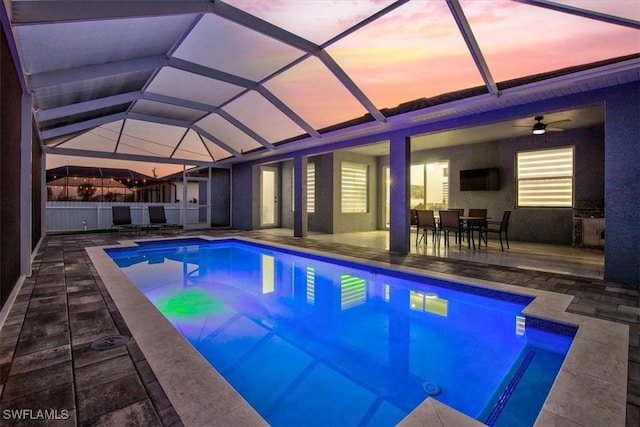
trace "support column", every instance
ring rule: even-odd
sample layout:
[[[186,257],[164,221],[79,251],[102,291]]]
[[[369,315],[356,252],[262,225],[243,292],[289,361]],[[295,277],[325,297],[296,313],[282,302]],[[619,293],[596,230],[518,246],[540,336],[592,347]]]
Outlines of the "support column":
[[[20,253],[20,274],[27,276],[31,276],[31,254],[32,232],[32,181],[31,177],[32,157],[32,119],[31,96],[27,94],[22,94],[21,103],[21,125],[20,148]]]
[[[294,176],[294,237],[306,237],[308,232],[307,196],[307,156],[301,155],[296,155],[293,162],[294,164],[293,172]]]
[[[408,253],[410,248],[410,222],[409,205],[410,185],[409,181],[410,163],[410,138],[403,136],[393,136],[390,142],[390,176],[391,180],[390,187],[390,250],[396,252]]]
[[[640,287],[640,228],[637,223],[640,218],[638,208],[638,197],[640,193],[640,169],[638,165],[640,161],[640,123],[638,119],[639,110],[637,101],[640,97],[640,89],[637,84],[631,84],[626,88],[622,88],[609,95],[605,101],[605,255],[604,280]]]
[[[187,178],[186,165],[183,165],[183,169],[182,176],[183,180],[182,185],[183,185],[182,189],[181,212],[181,222],[183,226],[183,230],[187,230],[187,194],[188,196],[187,189]]]
[[[46,158],[47,154],[43,151],[40,157],[40,167],[42,172],[41,181],[41,204],[40,208],[41,222],[41,240],[46,236],[47,224],[46,205],[48,201],[47,193],[46,178]]]

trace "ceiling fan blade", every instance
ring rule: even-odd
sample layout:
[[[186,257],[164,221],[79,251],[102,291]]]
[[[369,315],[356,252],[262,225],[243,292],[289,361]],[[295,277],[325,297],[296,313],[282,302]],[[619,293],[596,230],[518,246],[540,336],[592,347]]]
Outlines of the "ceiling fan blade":
[[[568,122],[572,121],[569,119],[561,119],[563,120],[558,120],[547,123],[545,124],[548,126],[554,124]]]
[[[531,129],[531,125],[512,125],[512,127],[527,128]]]
[[[546,127],[546,131],[557,132],[561,132],[565,131],[565,129],[556,127],[552,127],[548,126]]]

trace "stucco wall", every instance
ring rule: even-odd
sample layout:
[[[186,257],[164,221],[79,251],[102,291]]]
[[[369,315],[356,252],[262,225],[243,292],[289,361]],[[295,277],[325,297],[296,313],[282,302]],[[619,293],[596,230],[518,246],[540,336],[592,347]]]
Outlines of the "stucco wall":
[[[281,227],[286,228],[293,228],[294,224],[293,212],[292,205],[293,207],[292,192],[292,175],[293,161],[288,160],[281,163],[281,182],[280,209]]]
[[[605,174],[605,220],[606,234],[605,255],[605,279],[630,284],[640,287],[640,225],[640,200],[640,87],[637,82],[621,87],[614,91],[605,91],[606,105]]]
[[[230,225],[230,204],[231,200],[230,189],[230,181],[231,177],[229,169],[217,169],[213,168],[211,172],[211,202],[212,206],[211,213],[211,224],[218,226],[226,226]]]
[[[349,152],[342,151],[334,153],[333,172],[334,189],[333,200],[334,207],[333,212],[334,233],[365,231],[377,230],[378,206],[377,188],[378,180],[377,162],[376,157],[357,154]],[[341,204],[341,168],[342,162],[350,162],[368,165],[368,191],[367,212],[363,213],[342,213]]]
[[[334,233],[333,219],[334,215],[334,197],[333,199],[334,177],[333,168],[334,156],[332,152],[324,155],[309,157],[308,161],[314,163],[316,171],[315,206],[315,213],[309,214],[308,219],[308,227],[309,231],[328,233]]]
[[[232,177],[231,183],[232,189],[231,199],[232,201],[232,226],[238,229],[251,230],[253,226],[253,214],[254,206],[258,206],[254,200],[257,196],[259,202],[259,194],[256,196],[258,185],[253,178],[253,168],[251,164],[238,164],[233,166],[231,171]]]
[[[32,154],[31,197],[32,203],[31,212],[32,224],[31,249],[34,250],[42,237],[42,217],[41,213],[43,209],[42,190],[43,192],[43,176],[44,170],[42,166],[42,160],[43,154],[36,134],[34,130],[32,130]]]

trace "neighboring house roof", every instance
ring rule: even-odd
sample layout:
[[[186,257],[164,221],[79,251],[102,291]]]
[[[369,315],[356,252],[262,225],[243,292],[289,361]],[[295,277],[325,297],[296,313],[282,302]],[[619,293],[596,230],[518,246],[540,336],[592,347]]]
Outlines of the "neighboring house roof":
[[[158,180],[144,174],[127,169],[94,167],[76,166],[62,166],[46,170],[46,181],[48,185],[64,185],[64,178],[79,178],[109,180],[117,181],[124,186],[131,188],[135,186],[139,186],[157,182]]]

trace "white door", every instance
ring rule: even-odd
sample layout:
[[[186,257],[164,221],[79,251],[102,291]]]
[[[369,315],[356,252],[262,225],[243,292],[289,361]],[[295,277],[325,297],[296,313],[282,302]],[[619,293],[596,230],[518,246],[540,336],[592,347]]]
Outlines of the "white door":
[[[194,177],[187,174],[183,183],[183,219],[184,229],[203,229],[210,228],[211,220],[211,203],[210,199],[211,189],[211,184],[210,177]]]
[[[261,168],[261,183],[260,187],[261,193],[261,209],[260,226],[276,226],[278,223],[278,169],[273,167],[267,167],[265,166]]]
[[[383,209],[384,215],[384,229],[389,229],[390,225],[390,194],[391,190],[390,185],[391,184],[390,167],[386,166],[384,169],[384,177],[385,181],[384,188],[384,195],[383,199],[384,203]]]

